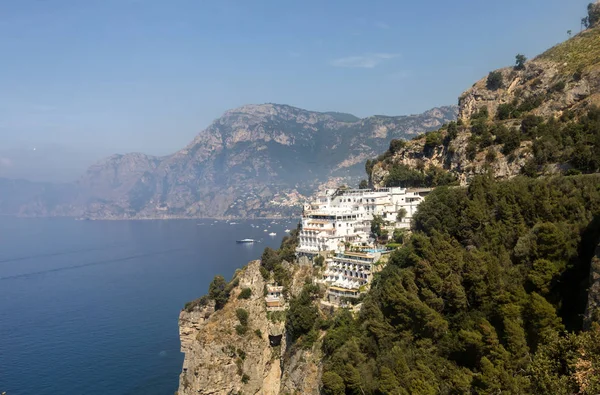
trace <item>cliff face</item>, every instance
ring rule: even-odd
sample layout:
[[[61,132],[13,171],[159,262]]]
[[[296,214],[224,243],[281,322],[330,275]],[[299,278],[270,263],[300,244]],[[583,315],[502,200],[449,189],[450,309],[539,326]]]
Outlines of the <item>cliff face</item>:
[[[199,134],[188,146],[170,156],[154,157],[138,153],[112,156],[88,169],[69,195],[71,201],[58,201],[56,206],[39,206],[45,199],[38,199],[38,206],[27,189],[20,193],[13,189],[13,195],[22,197],[16,207],[0,202],[0,213],[26,213],[33,215],[71,214],[95,218],[122,219],[133,218],[226,217],[247,217],[282,216],[299,213],[302,200],[323,183],[331,182],[336,186],[345,183],[357,184],[364,173],[364,161],[385,150],[392,138],[408,138],[428,130],[433,130],[456,118],[457,106],[436,108],[422,114],[396,117],[376,116],[360,119],[349,114],[313,112],[285,105],[264,104],[245,106],[228,111]]]
[[[447,129],[441,129],[436,140],[425,135],[407,142],[406,146],[385,161],[381,160],[373,166],[372,181],[376,186],[383,186],[393,164],[407,165],[411,168],[426,168],[433,166],[452,172],[464,186],[475,176],[491,169],[497,179],[507,179],[521,173],[525,165],[534,158],[535,150],[554,150],[553,143],[539,143],[539,147],[534,147],[534,143],[538,138],[524,132],[522,125],[523,119],[537,117],[546,121],[563,117],[579,116],[594,106],[600,105],[600,27],[586,31],[554,47],[520,67],[510,67],[494,71],[497,84],[490,83],[488,77],[481,79],[459,97],[459,124],[455,135],[450,137]],[[563,171],[569,167],[564,161],[549,159],[537,171],[547,174]],[[511,133],[516,134],[516,147],[508,152],[503,149],[506,138],[499,137],[501,130],[505,135]],[[473,126],[479,113],[485,109],[487,124],[476,132]]]
[[[190,312],[182,311],[179,318],[181,345],[181,349],[185,354],[183,370],[180,376],[179,395],[216,394],[267,394],[292,393],[317,394],[320,377],[320,362],[317,354],[310,350],[296,351],[287,349],[284,322],[269,318],[265,305],[264,292],[265,283],[259,271],[260,261],[255,261],[248,264],[238,275],[239,285],[232,290],[229,301],[221,310],[214,312],[214,304],[196,308]],[[288,265],[288,269],[293,273],[293,285],[289,288],[292,295],[299,292],[304,281],[312,276],[312,268],[308,266]],[[248,328],[245,334],[237,334],[235,327],[240,323],[236,314],[237,309],[245,309],[248,313]],[[250,288],[252,292],[250,299],[237,299],[242,288]]]

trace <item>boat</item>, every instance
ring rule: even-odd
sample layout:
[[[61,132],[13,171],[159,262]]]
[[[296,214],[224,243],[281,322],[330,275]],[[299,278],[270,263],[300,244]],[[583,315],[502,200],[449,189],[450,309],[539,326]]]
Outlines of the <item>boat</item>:
[[[286,229],[285,232],[286,233],[290,233],[291,232],[290,229]]]
[[[264,228],[264,232],[267,232],[269,230],[265,229]]]
[[[246,238],[247,239],[236,240],[236,243],[254,243],[255,241],[254,239]]]
[[[271,232],[270,234],[269,232],[269,236],[276,236],[276,233],[275,232]]]

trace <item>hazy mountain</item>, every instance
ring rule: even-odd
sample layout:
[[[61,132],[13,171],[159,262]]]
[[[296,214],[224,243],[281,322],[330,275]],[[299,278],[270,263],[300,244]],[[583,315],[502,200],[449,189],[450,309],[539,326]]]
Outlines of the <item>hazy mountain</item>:
[[[76,206],[54,208],[57,213],[69,211],[73,214],[96,218],[147,218],[223,216],[252,217],[298,213],[298,203],[305,195],[310,194],[322,183],[357,183],[364,174],[364,161],[387,149],[391,138],[410,138],[426,131],[433,130],[456,118],[457,106],[435,108],[419,115],[401,116],[376,116],[360,119],[350,114],[313,112],[285,105],[265,104],[245,106],[228,111],[204,130],[185,148],[169,156],[154,157],[138,153],[112,156],[90,167],[77,183]],[[48,209],[39,211],[40,216],[48,213]],[[36,209],[22,210],[30,213]]]

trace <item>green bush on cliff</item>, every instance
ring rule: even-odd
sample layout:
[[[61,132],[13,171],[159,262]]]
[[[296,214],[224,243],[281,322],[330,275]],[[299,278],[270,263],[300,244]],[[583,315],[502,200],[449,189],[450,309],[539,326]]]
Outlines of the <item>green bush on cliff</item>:
[[[248,321],[249,315],[248,311],[242,308],[238,308],[237,310],[236,308],[236,316],[238,319],[241,325],[246,326],[248,325]]]
[[[289,308],[286,314],[286,330],[292,343],[299,339],[302,335],[308,335],[318,323],[317,319],[319,315],[317,307],[313,304],[313,300],[319,295],[319,287],[311,284],[305,284],[301,292],[298,296],[291,299]]]
[[[239,294],[238,297],[238,299],[250,299],[252,292],[251,288],[243,288]]]

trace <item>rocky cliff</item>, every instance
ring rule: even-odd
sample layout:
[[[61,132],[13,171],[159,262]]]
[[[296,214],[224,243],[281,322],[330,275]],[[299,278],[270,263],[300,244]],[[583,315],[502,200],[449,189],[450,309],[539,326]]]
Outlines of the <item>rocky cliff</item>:
[[[436,108],[422,114],[396,117],[376,116],[360,119],[349,114],[312,112],[285,105],[265,104],[245,106],[228,111],[204,130],[187,146],[174,154],[163,157],[154,157],[138,153],[112,156],[88,169],[75,186],[76,192],[69,195],[70,201],[59,201],[57,206],[36,206],[27,192],[20,194],[13,189],[13,196],[22,195],[18,207],[0,204],[0,213],[25,213],[29,215],[67,214],[95,218],[114,218],[247,217],[282,216],[296,214],[303,198],[313,193],[318,186],[328,182],[336,186],[345,183],[357,184],[364,171],[364,161],[385,150],[392,138],[409,138],[423,132],[435,129],[456,118],[457,110],[455,106]]]
[[[450,171],[462,185],[467,184],[474,176],[491,170],[498,179],[507,179],[523,172],[545,174],[565,172],[571,169],[583,172],[598,172],[598,163],[592,158],[600,155],[599,146],[595,141],[595,124],[584,138],[573,133],[574,125],[596,118],[588,115],[594,107],[600,105],[600,28],[593,28],[585,31],[569,40],[554,47],[532,60],[492,72],[463,93],[459,99],[459,122],[443,128],[436,132],[425,134],[406,143],[405,147],[380,158],[373,166],[371,175],[373,184],[378,186],[386,184],[386,179],[394,166],[403,165],[413,169],[426,169],[433,167]],[[572,158],[583,151],[591,157],[582,164]]]
[[[271,394],[290,393],[317,394],[320,380],[320,359],[317,345],[311,350],[295,350],[287,346],[285,326],[279,316],[285,312],[268,313],[265,306],[264,291],[266,284],[260,272],[260,261],[253,261],[236,274],[236,287],[232,289],[229,299],[222,309],[215,311],[213,302],[182,311],[179,318],[181,349],[185,354],[185,358],[179,386],[178,395],[217,394]],[[284,265],[292,274],[291,296],[299,293],[304,281],[312,277],[312,267],[308,265],[289,265]],[[235,329],[240,320],[236,312],[243,308],[248,314],[247,330],[241,334]],[[238,295],[244,287],[251,289],[250,299],[239,299]]]

